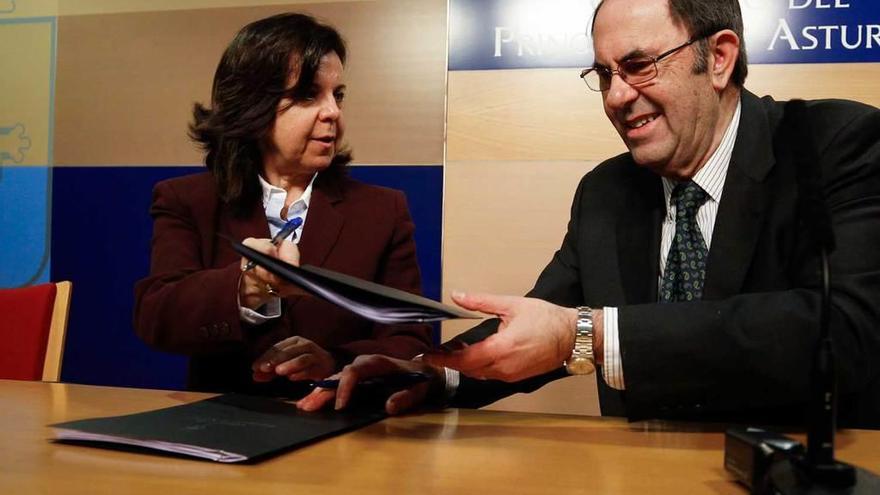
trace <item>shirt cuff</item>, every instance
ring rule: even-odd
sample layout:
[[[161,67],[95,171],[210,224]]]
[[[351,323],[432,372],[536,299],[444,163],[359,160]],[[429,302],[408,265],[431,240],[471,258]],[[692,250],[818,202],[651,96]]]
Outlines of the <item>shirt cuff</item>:
[[[280,317],[281,313],[281,298],[273,297],[265,304],[255,310],[239,305],[239,313],[241,321],[254,325],[259,325],[276,318]]]
[[[603,377],[607,385],[614,389],[621,390],[625,390],[625,386],[619,342],[618,313],[618,308],[614,307],[603,307],[603,313],[604,323],[603,328],[604,364],[602,368]]]
[[[443,366],[444,380],[444,401],[447,402],[454,397],[460,382],[460,371],[444,367]],[[414,361],[422,362],[423,360],[424,353],[420,353],[411,359]]]

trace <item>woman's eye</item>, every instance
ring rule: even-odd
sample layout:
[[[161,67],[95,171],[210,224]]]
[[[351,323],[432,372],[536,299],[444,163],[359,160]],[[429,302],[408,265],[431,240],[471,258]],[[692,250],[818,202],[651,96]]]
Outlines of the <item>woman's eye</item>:
[[[345,93],[341,92],[338,92],[334,94],[336,101],[341,103],[342,102],[345,100]]]

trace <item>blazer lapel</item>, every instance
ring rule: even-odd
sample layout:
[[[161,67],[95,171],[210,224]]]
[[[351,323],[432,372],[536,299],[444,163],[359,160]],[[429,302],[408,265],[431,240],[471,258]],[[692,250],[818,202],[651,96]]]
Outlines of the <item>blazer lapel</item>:
[[[642,169],[637,169],[633,187],[628,189],[629,197],[621,214],[617,229],[616,243],[619,256],[618,264],[625,300],[618,303],[635,304],[653,302],[657,301],[657,290],[659,271],[659,255],[662,219],[665,213],[661,179],[656,174]]]
[[[260,201],[255,201],[253,205],[245,215],[235,215],[226,207],[221,207],[217,231],[218,232],[240,242],[249,237],[258,238],[269,238],[270,232],[264,210]],[[228,255],[235,259],[239,257],[231,247],[226,239],[218,238],[215,240],[222,247],[219,253],[224,253],[223,256]]]
[[[322,181],[320,175],[315,182],[309,206],[307,220],[303,229],[299,247],[301,255],[301,264],[306,265],[322,266],[330,253],[338,238],[344,223],[344,217],[335,209],[334,205],[343,200],[341,192],[335,181]]]
[[[268,238],[270,234],[267,218],[261,204],[256,201],[249,213],[243,216],[228,215],[227,224],[230,236],[239,241],[249,237],[260,238]]]
[[[709,300],[728,297],[740,291],[751,263],[769,196],[771,192],[764,180],[776,161],[773,152],[771,127],[761,101],[755,95],[743,90],[741,118],[721,201],[718,211],[708,260],[704,294],[704,299]]]

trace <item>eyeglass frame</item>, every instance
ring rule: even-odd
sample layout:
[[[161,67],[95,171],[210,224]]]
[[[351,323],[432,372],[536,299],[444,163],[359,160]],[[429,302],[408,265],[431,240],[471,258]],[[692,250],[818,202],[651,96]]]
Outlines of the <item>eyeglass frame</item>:
[[[580,72],[580,77],[591,91],[600,92],[604,92],[610,89],[610,81],[616,73],[625,82],[631,86],[635,86],[643,84],[656,78],[659,74],[659,70],[657,63],[661,60],[689,46],[712,35],[701,35],[699,36],[694,36],[684,43],[666,51],[657,56],[646,55],[642,57],[635,57],[624,60],[616,69],[612,69],[605,67],[599,67],[595,66],[584,69]],[[630,83],[625,76],[626,72],[620,72],[620,66],[628,62],[640,59],[651,59],[654,68],[653,75],[646,79],[634,83]],[[590,86],[586,78],[591,72],[596,72],[601,82],[601,71],[606,72],[609,76],[609,87],[606,89],[595,89]]]

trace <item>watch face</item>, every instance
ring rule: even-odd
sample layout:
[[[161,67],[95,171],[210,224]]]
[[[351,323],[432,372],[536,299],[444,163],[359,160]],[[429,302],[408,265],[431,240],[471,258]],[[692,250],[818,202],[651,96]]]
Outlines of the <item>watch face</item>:
[[[585,358],[575,358],[566,364],[566,370],[573,375],[582,375],[589,374],[595,371],[595,366],[592,360]]]

